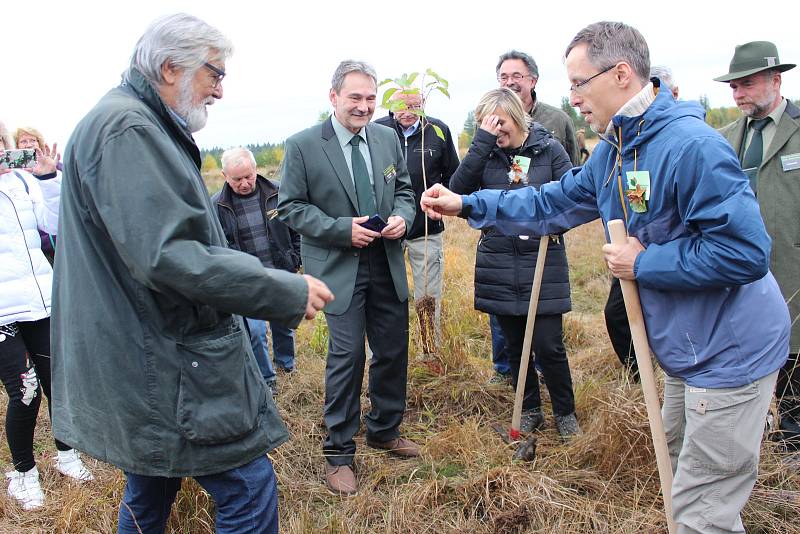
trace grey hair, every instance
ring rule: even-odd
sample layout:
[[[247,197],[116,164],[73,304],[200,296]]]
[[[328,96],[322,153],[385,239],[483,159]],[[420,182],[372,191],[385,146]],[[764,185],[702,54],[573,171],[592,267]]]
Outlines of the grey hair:
[[[637,29],[620,22],[603,21],[591,24],[578,32],[566,49],[565,57],[579,44],[587,44],[587,56],[591,64],[600,70],[605,69],[623,61],[629,64],[643,85],[648,83],[650,70],[649,48],[642,34]]]
[[[15,144],[11,135],[4,123],[0,120],[0,142],[2,142],[5,150],[10,150],[14,149]]]
[[[231,165],[236,165],[248,161],[252,163],[255,168],[257,166],[256,161],[252,151],[243,147],[235,147],[224,151],[221,157],[222,170],[224,171]]]
[[[521,60],[527,67],[530,75],[534,78],[538,79],[539,77],[538,67],[534,59],[529,55],[523,52],[515,50],[512,50],[501,55],[496,66],[496,73],[499,73],[503,63],[508,60]]]
[[[650,78],[656,77],[659,78],[668,89],[672,90],[675,85],[673,74],[672,70],[668,67],[660,65],[650,67]]]
[[[371,77],[377,86],[377,76],[376,72],[372,66],[365,62],[352,60],[347,59],[341,62],[336,69],[332,78],[331,87],[338,95],[344,83],[344,80],[347,75],[354,72],[363,74]]]
[[[224,61],[234,52],[232,42],[218,30],[200,19],[186,13],[180,13],[162,17],[151,23],[137,43],[131,56],[130,67],[138,70],[153,84],[160,84],[164,81],[161,71],[162,66],[166,63],[179,67],[190,73],[195,71],[207,61],[212,50],[217,59]]]
[[[521,131],[528,132],[532,120],[529,114],[525,112],[522,101],[516,93],[507,87],[503,87],[491,90],[482,96],[474,112],[476,123],[480,124],[484,117],[490,114],[494,113],[495,109],[499,108],[506,112],[515,124],[519,127]]]

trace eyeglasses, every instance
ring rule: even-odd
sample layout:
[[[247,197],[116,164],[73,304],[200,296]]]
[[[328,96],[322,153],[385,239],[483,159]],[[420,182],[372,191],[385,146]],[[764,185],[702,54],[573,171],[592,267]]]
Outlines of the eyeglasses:
[[[597,77],[611,70],[617,66],[617,63],[606,68],[594,75],[584,80],[571,85],[569,89],[571,93],[572,92],[580,92],[579,90],[590,82]]]
[[[502,83],[505,83],[511,80],[515,82],[518,82],[525,78],[529,76],[518,72],[516,72],[510,75],[506,74],[502,74],[497,76],[497,80]]]
[[[216,89],[222,81],[226,75],[225,71],[205,61],[204,66],[216,74],[213,78],[212,84],[212,88]]]

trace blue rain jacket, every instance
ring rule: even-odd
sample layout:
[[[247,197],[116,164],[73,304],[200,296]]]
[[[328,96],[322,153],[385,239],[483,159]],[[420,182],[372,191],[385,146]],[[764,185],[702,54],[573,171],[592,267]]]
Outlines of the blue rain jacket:
[[[664,90],[640,117],[613,117],[618,144],[605,141],[599,144],[585,166],[568,171],[560,181],[547,183],[538,190],[527,188],[511,191],[485,190],[463,197],[462,215],[474,227],[494,226],[506,234],[557,234],[600,217],[604,221],[625,219],[629,235],[637,237],[647,249],[637,257],[634,269],[651,348],[666,374],[684,379],[690,386],[713,388],[739,387],[777,371],[787,359],[790,324],[788,309],[772,274],[768,271],[771,242],[759,212],[759,207],[737,158],[727,141],[703,121],[703,109],[695,102],[677,102]],[[626,194],[628,171],[648,171],[650,196],[644,213],[635,213]]]

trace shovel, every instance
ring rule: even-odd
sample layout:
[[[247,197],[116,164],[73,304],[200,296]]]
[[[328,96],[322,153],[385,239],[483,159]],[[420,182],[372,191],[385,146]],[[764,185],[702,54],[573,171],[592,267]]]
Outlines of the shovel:
[[[509,431],[509,437],[513,440],[518,440],[520,436],[520,425],[526,380],[530,359],[532,340],[539,297],[550,235],[543,235],[540,239],[529,304],[517,385],[511,427]]]
[[[493,425],[492,428],[499,433],[507,443],[514,443],[520,441],[520,426],[526,381],[530,358],[533,333],[548,245],[550,239],[549,235],[543,235],[540,239],[529,304],[517,383],[516,388],[514,406],[511,426],[507,433],[500,425]],[[531,461],[535,458],[536,440],[535,435],[531,434],[523,444],[519,446],[513,458],[527,461]]]
[[[671,496],[673,476],[660,408],[659,397],[656,386],[649,344],[642,313],[637,284],[631,280],[620,280],[638,366],[656,457],[669,534],[674,534],[676,530],[673,517]],[[607,225],[612,244],[624,244],[627,239],[627,230],[622,220],[610,220]]]

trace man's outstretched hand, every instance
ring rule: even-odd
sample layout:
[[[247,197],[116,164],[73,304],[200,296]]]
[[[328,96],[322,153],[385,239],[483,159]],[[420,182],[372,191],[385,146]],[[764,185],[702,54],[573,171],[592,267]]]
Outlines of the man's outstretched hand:
[[[456,216],[462,211],[462,196],[454,193],[440,184],[435,184],[423,193],[420,204],[423,211],[433,220],[440,220],[444,216]]]

